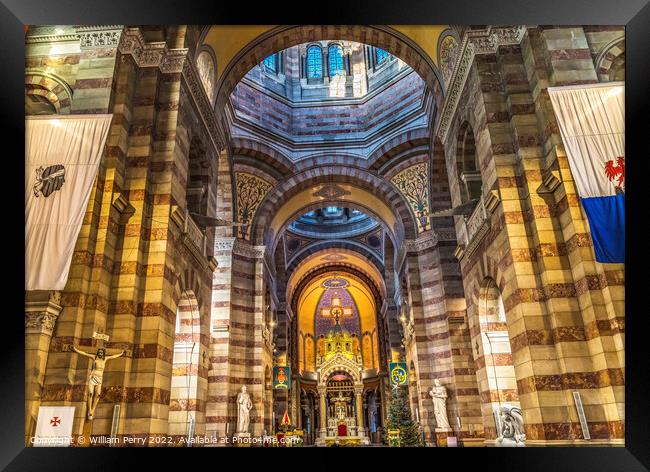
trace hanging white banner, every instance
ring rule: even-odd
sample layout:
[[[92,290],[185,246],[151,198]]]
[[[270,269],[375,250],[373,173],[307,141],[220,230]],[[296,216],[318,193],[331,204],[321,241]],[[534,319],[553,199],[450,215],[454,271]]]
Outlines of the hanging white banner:
[[[25,290],[63,290],[66,284],[73,252],[79,233],[108,133],[112,115],[103,115],[32,116],[26,118],[26,158],[25,181],[26,225]]]
[[[72,432],[75,408],[74,406],[41,406],[39,409],[35,434],[33,441],[34,447],[43,447],[70,446],[72,441]]]

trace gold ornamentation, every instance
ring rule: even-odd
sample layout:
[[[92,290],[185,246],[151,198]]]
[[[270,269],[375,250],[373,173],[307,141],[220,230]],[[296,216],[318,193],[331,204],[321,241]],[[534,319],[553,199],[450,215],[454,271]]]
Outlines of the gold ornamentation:
[[[427,163],[420,163],[412,166],[400,172],[390,180],[400,191],[407,201],[416,218],[418,227],[418,233],[431,229],[429,218],[425,215],[429,214],[428,172],[428,167]]]
[[[446,84],[449,84],[459,52],[460,46],[457,40],[453,35],[449,34],[442,39],[440,47],[439,60],[440,65],[444,80]]]
[[[256,211],[266,195],[272,186],[264,180],[254,175],[246,173],[236,173],[235,177],[237,193],[237,221],[246,225],[238,227],[238,237],[249,240],[251,235],[251,225],[253,222]]]

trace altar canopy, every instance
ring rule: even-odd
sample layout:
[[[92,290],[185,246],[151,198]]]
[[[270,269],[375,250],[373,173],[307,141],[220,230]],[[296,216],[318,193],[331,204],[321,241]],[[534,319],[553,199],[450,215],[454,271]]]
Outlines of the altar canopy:
[[[575,184],[589,222],[597,262],[622,264],[625,260],[625,184],[624,85],[619,83],[589,85],[548,88]]]
[[[82,223],[108,133],[112,115],[74,115],[51,117],[34,116],[26,118],[26,150],[25,177],[26,229],[25,280],[26,290],[62,290],[65,286],[75,245]]]

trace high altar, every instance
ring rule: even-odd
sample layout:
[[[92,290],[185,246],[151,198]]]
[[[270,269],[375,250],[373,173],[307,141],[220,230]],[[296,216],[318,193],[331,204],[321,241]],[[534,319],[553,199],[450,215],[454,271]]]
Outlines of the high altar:
[[[318,384],[317,388],[320,396],[320,424],[325,426],[320,429],[316,443],[320,445],[329,445],[337,440],[344,444],[369,444],[369,440],[364,427],[362,400],[363,387],[362,378],[363,363],[358,344],[354,342],[352,335],[339,324],[339,318],[343,313],[336,312],[337,307],[332,307],[335,324],[325,337],[324,352],[317,357]]]

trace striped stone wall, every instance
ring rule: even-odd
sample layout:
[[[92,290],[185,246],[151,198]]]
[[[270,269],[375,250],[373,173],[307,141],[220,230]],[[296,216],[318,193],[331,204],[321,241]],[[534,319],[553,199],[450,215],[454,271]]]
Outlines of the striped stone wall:
[[[473,130],[487,205],[487,220],[479,226],[486,228],[471,241],[461,217],[455,222],[461,246],[459,251],[469,317],[477,316],[480,284],[487,276],[494,279],[503,297],[519,399],[523,410],[528,444],[581,444],[583,440],[572,395],[573,390],[581,393],[592,439],[606,444],[621,444],[623,437],[623,266],[595,263],[587,222],[580,207],[546,90],[547,86],[592,83],[598,80],[585,32],[582,28],[530,28],[519,46],[502,46],[494,53],[476,55],[445,143],[452,198],[458,203],[460,196],[452,178],[456,165],[458,129],[467,121]],[[486,360],[474,351],[479,364]]]
[[[181,75],[178,68],[144,64],[131,54],[120,54],[115,46],[108,52],[82,39],[80,66],[86,61],[86,70],[76,82],[85,85],[87,93],[76,93],[71,110],[77,113],[114,113],[106,147],[74,253],[68,283],[61,296],[62,311],[52,337],[42,395],[42,404],[73,405],[77,407],[74,434],[109,435],[114,405],[120,403],[122,412],[117,435],[167,437],[170,404],[174,331],[178,304],[183,290],[190,289],[195,293],[202,320],[207,320],[210,296],[210,264],[206,255],[198,255],[184,230],[185,188],[188,165],[188,148],[184,131],[177,134]],[[90,367],[88,360],[68,351],[72,344],[88,350],[99,343],[92,337],[94,332],[103,332],[111,336],[106,348],[126,350],[125,356],[107,362],[100,402],[91,424],[85,420],[86,383]],[[200,343],[207,346],[207,326],[206,322],[201,326]],[[197,377],[206,377],[197,366]],[[99,80],[104,73],[110,80]]]

